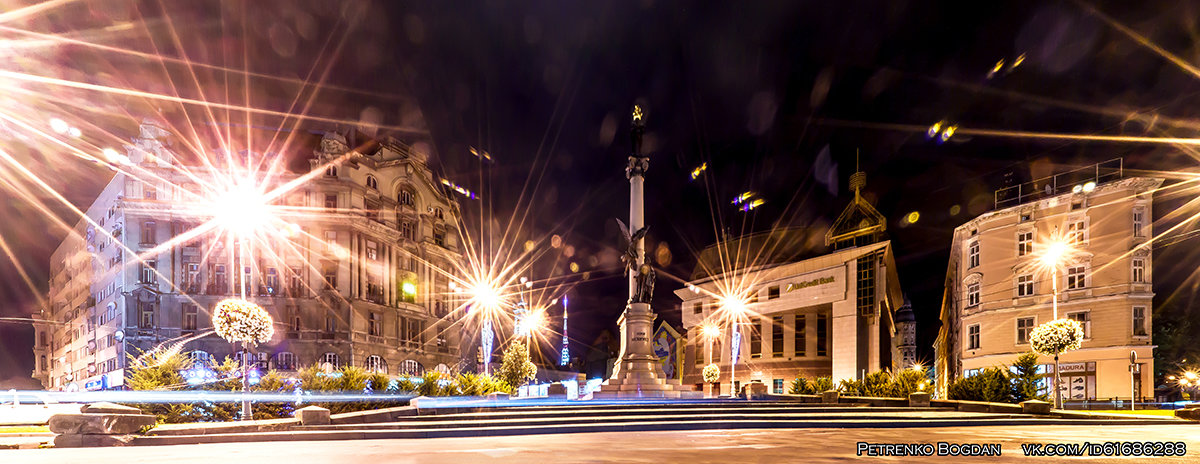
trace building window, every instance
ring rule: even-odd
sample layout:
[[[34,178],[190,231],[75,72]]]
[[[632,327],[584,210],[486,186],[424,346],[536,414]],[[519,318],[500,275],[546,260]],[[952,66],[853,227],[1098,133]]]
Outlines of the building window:
[[[976,306],[980,304],[980,283],[972,283],[967,285],[967,307]]]
[[[824,314],[819,314],[817,317],[817,349],[816,356],[827,356],[828,336],[828,317]]]
[[[980,348],[980,324],[975,324],[968,327],[968,338],[967,349],[971,350],[975,350]]]
[[[1029,343],[1029,337],[1031,332],[1035,325],[1035,318],[1031,317],[1026,317],[1022,318],[1017,318],[1016,322],[1017,330],[1017,336],[1016,345],[1024,345]]]
[[[155,221],[143,221],[141,227],[141,231],[140,244],[147,245],[157,244],[156,235],[156,225]]]
[[[266,281],[266,285],[268,294],[275,295],[278,291],[280,289],[279,284],[279,277],[278,272],[276,268],[268,268],[267,272]]]
[[[693,304],[693,314],[702,314],[703,312],[703,303],[701,302],[697,302]]]
[[[381,315],[376,312],[370,312],[368,315],[368,335],[377,336],[381,336]]]
[[[969,243],[968,248],[968,261],[969,263],[968,268],[972,268],[976,267],[980,265],[980,249],[978,240],[974,240]]]
[[[772,286],[768,288],[768,300],[780,298],[780,286]]]
[[[275,368],[282,370],[294,370],[297,365],[295,353],[285,351],[278,353],[275,357]]]
[[[200,350],[196,350],[189,353],[189,357],[193,364],[194,365],[206,366],[210,365],[212,360],[212,356],[208,353],[204,351]]]
[[[1140,283],[1146,282],[1145,275],[1145,260],[1142,258],[1134,258],[1132,261],[1132,278],[1133,282]]]
[[[439,230],[435,230],[433,238],[434,238],[434,243],[439,246],[445,246],[445,235],[446,235],[445,231]]]
[[[436,207],[433,212],[435,217],[440,220],[444,219],[444,213],[442,208],[440,207]]]
[[[1146,336],[1148,333],[1146,319],[1146,307],[1138,306],[1132,308],[1132,316],[1133,330],[1132,334],[1135,336]]]
[[[152,184],[146,184],[143,189],[144,196],[143,194],[144,199],[151,200],[157,200],[156,190]]]
[[[378,245],[376,242],[368,240],[367,243],[367,250],[366,248],[367,259],[374,261],[378,260]]]
[[[403,190],[398,193],[397,202],[402,206],[414,206],[414,198],[412,193],[405,190]]]
[[[1067,282],[1066,287],[1068,290],[1077,289],[1083,289],[1086,285],[1086,273],[1085,266],[1080,265],[1078,266],[1072,266],[1067,268]]]
[[[154,314],[154,304],[150,302],[139,302],[137,303],[139,310],[140,317],[139,320],[139,328],[144,329],[155,329]]]
[[[328,165],[325,171],[325,175],[328,177],[337,177],[338,173],[337,167],[333,165]]]
[[[144,260],[141,264],[139,275],[139,283],[151,284],[156,282],[156,260]]]
[[[323,272],[323,276],[326,283],[326,288],[335,290],[338,288],[337,275],[337,269],[335,265],[326,265]]]
[[[772,357],[782,357],[784,353],[783,316],[779,315],[772,318]]]
[[[875,302],[876,298],[875,291],[876,280],[875,265],[875,254],[872,253],[857,259],[857,293],[856,302],[859,314],[865,316],[875,315]]]
[[[199,291],[199,263],[185,263],[186,274],[185,283],[186,291],[193,293]]]
[[[1080,197],[1072,198],[1070,208],[1072,211],[1082,209],[1085,204],[1084,198]]]
[[[366,179],[366,186],[373,190],[378,190],[378,184],[377,180],[374,176],[368,175]]]
[[[804,357],[806,354],[806,316],[803,314],[795,314],[794,352],[796,357]]]
[[[1067,317],[1080,323],[1083,328],[1085,339],[1090,339],[1090,311],[1081,311],[1075,312],[1067,313]]]
[[[1133,211],[1133,233],[1134,237],[1143,237],[1143,228],[1145,220],[1145,213],[1144,209],[1140,208],[1135,208]]]
[[[1028,222],[1032,220],[1032,215],[1034,215],[1030,212],[1022,212],[1024,213],[1020,213],[1020,222]]]
[[[328,363],[332,368],[336,369],[340,367],[338,355],[336,353],[328,352],[322,356],[321,361],[322,364]]]
[[[364,206],[365,213],[366,219],[373,221],[380,222],[380,207],[378,203],[372,202],[366,202]]]
[[[1019,275],[1016,280],[1017,294],[1018,297],[1026,297],[1034,295],[1034,276],[1031,274]]]
[[[337,326],[335,318],[331,316],[327,316],[325,323],[325,332],[336,332]]]
[[[198,314],[198,307],[193,304],[184,304],[182,312],[182,320],[181,329],[187,331],[193,331],[197,330]]]
[[[1066,238],[1067,242],[1076,245],[1082,245],[1086,239],[1086,222],[1082,219],[1077,219],[1067,223],[1067,233]]]
[[[372,355],[367,358],[365,364],[365,368],[368,372],[386,374],[387,370],[386,362],[378,355]]]
[[[402,237],[409,240],[415,240],[415,237],[412,224],[408,221],[403,221],[401,224]]]
[[[784,379],[773,379],[773,392],[776,394],[784,394]]]
[[[696,342],[694,346],[694,357],[696,366],[701,366],[705,364],[704,359],[704,353],[703,351],[705,346],[703,341],[701,341],[700,337],[696,337],[695,340]],[[711,340],[707,343],[711,344]]]
[[[762,358],[762,335],[761,333],[762,321],[758,319],[754,324],[750,326],[750,358]]]
[[[1033,236],[1035,234],[1031,231],[1018,233],[1018,256],[1025,256],[1032,253],[1033,241]]]
[[[337,232],[332,230],[326,230],[324,234],[326,245],[326,250],[329,252],[334,252],[338,246],[337,241]]]

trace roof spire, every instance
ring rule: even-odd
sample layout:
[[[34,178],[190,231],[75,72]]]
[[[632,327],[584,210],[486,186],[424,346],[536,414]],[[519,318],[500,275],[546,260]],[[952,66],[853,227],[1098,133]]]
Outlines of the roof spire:
[[[866,178],[866,174],[860,170],[859,163],[859,151],[856,147],[856,172],[849,177],[849,188],[855,192],[856,198],[859,197],[859,193],[862,188],[865,187]]]

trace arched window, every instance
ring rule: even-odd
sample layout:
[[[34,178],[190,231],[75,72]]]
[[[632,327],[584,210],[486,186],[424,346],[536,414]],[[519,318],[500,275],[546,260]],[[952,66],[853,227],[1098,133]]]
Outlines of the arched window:
[[[212,358],[210,354],[204,351],[200,350],[196,350],[189,353],[189,357],[194,367],[195,366],[210,366]]]
[[[337,177],[338,173],[337,171],[337,167],[333,165],[331,165],[326,168],[325,173],[326,177]]]
[[[442,208],[438,207],[434,209],[434,213],[438,220],[439,219],[444,219],[444,212]]]
[[[376,178],[372,175],[368,175],[366,179],[366,186],[371,189],[378,190],[378,183]]]
[[[410,359],[402,362],[400,375],[411,376],[420,376],[424,374],[424,369],[419,362]]]
[[[282,370],[294,370],[297,366],[295,353],[284,351],[275,355],[275,368]]]
[[[321,364],[328,363],[335,369],[339,367],[339,359],[337,353],[327,352],[322,356],[321,360]]]
[[[387,365],[385,360],[376,354],[371,356],[367,357],[364,368],[369,372],[376,373],[387,374]]]

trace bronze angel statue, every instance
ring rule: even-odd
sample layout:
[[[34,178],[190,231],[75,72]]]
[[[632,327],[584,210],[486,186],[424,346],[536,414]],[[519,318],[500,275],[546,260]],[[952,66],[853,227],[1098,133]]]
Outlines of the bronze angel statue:
[[[625,268],[635,279],[635,291],[630,299],[630,303],[649,303],[652,298],[655,280],[655,271],[649,263],[638,265],[639,252],[638,245],[645,236],[648,230],[648,225],[632,233],[622,220],[616,219],[623,236],[626,240],[627,248],[621,259]]]

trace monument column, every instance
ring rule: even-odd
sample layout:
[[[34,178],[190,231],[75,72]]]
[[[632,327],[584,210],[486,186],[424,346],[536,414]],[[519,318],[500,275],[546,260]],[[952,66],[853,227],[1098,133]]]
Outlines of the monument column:
[[[644,239],[647,231],[644,215],[644,175],[649,163],[649,157],[641,152],[642,138],[644,130],[642,109],[634,106],[631,133],[632,151],[628,158],[626,176],[630,183],[629,227],[621,224],[622,231],[627,240],[627,249],[623,257],[629,281],[629,296],[627,307],[618,320],[621,332],[621,347],[612,376],[593,397],[699,397],[702,392],[685,392],[677,383],[671,384],[658,376],[658,358],[653,354],[652,339],[655,316],[650,306],[653,293],[655,273],[645,258]]]

